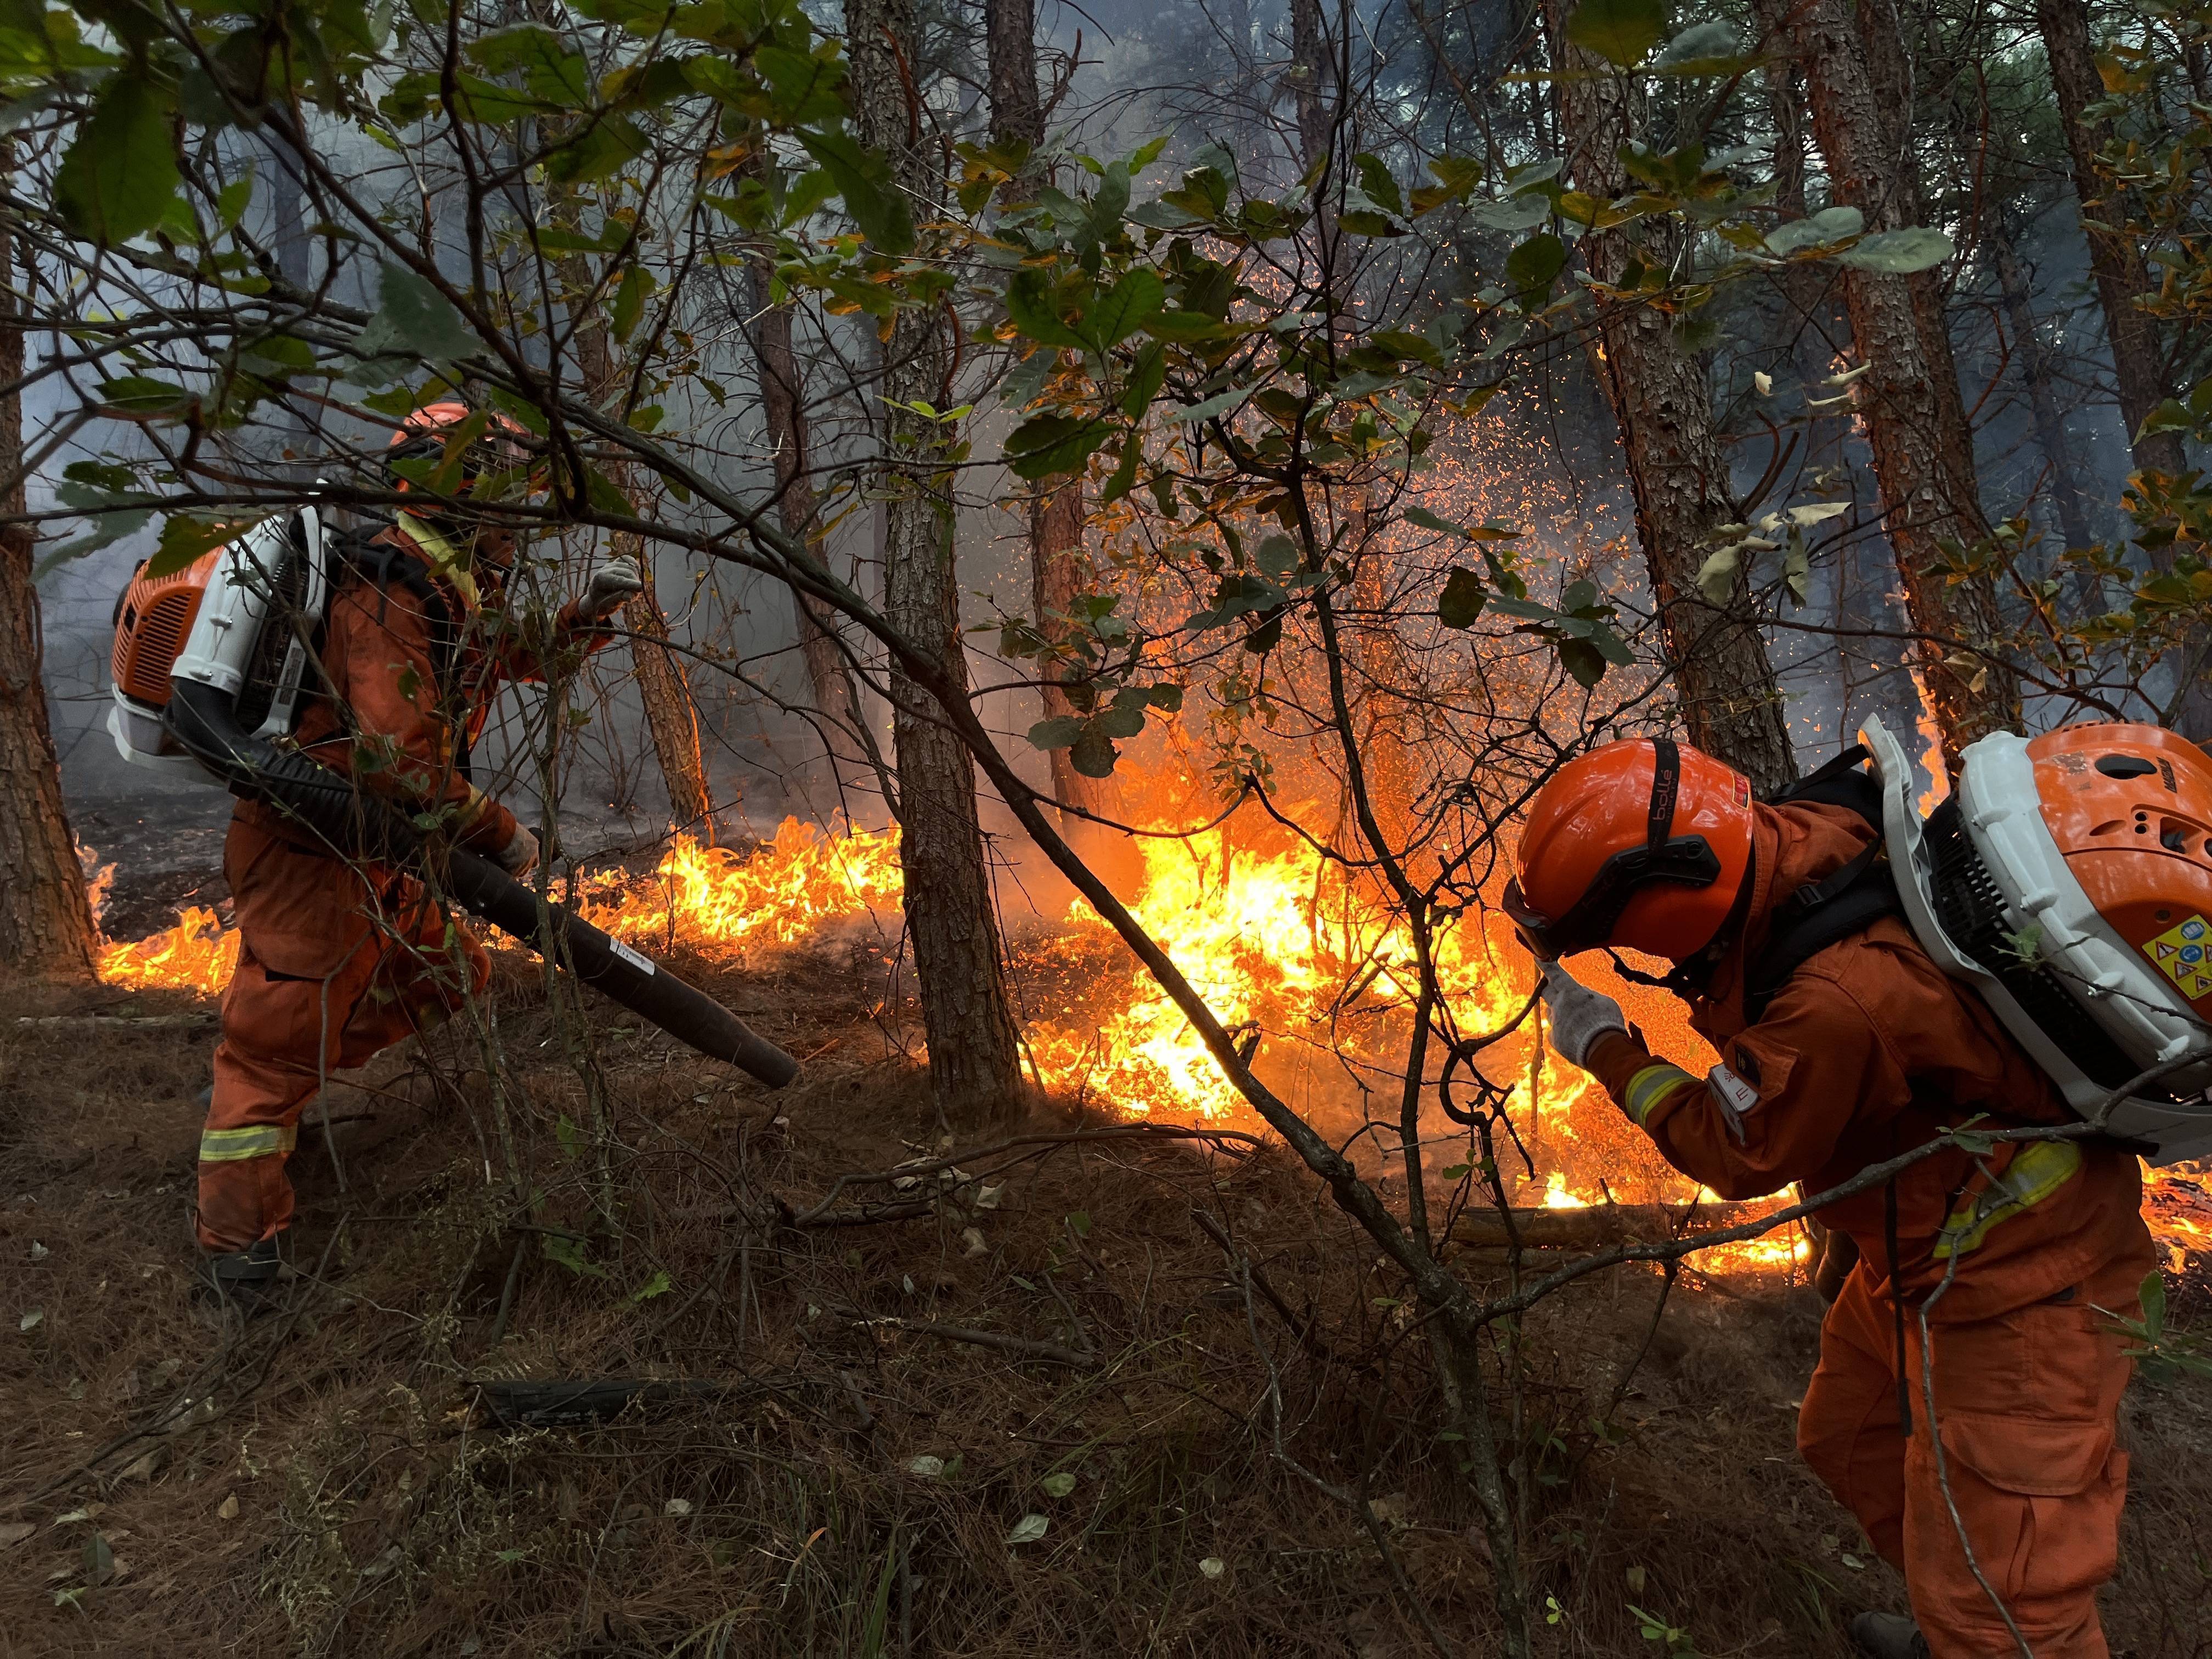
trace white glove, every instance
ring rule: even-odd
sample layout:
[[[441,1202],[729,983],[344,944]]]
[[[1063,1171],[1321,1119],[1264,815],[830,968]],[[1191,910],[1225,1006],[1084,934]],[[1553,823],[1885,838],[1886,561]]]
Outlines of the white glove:
[[[519,880],[526,877],[539,860],[539,844],[533,832],[518,822],[514,836],[493,854],[494,860],[512,877]]]
[[[1622,1008],[1614,1000],[1583,985],[1554,961],[1543,965],[1540,990],[1549,1018],[1551,1044],[1561,1056],[1578,1066],[1584,1066],[1598,1039],[1607,1031],[1628,1032]]]
[[[637,562],[628,556],[613,558],[595,570],[577,605],[581,617],[592,622],[603,621],[621,607],[631,596],[643,589],[643,580]]]

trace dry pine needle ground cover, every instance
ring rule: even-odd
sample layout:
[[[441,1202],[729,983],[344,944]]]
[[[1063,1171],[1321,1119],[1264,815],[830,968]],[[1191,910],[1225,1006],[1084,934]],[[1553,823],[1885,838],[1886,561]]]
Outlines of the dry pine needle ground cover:
[[[1408,1655],[1429,1650],[1361,1520],[1290,1466],[1369,1495],[1380,1533],[1439,1623],[1473,1654],[1494,1650],[1487,1556],[1450,1463],[1400,1285],[1279,1148],[1175,1139],[1062,1112],[939,1158],[921,1078],[884,1036],[881,967],[825,949],[735,973],[679,963],[809,1062],[804,1083],[773,1098],[597,1003],[590,1042],[550,1018],[533,967],[502,957],[493,1000],[509,1074],[495,1090],[475,1047],[445,1033],[333,1085],[296,1158],[303,1269],[284,1316],[217,1334],[189,1310],[187,1206],[212,1029],[209,1005],[182,995],[12,995],[0,1018],[0,1655]],[[1543,1653],[1841,1656],[1850,1611],[1901,1605],[1898,1583],[1793,1456],[1793,1413],[1814,1354],[1818,1309],[1808,1291],[1683,1280],[1654,1323],[1661,1279],[1633,1269],[1553,1300],[1520,1333],[1529,1383],[1513,1435]],[[2185,1381],[2132,1394],[2135,1484],[2124,1576],[2106,1602],[2116,1650],[2173,1659],[2212,1652],[2211,1387]],[[659,1379],[613,1415],[551,1427],[501,1427],[502,1381]],[[98,1005],[165,1024],[25,1023]]]

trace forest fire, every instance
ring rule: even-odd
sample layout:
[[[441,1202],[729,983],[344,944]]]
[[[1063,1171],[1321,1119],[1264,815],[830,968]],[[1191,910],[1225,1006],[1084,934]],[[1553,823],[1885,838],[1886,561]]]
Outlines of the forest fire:
[[[1131,908],[1205,997],[1268,1085],[1310,1115],[1395,1117],[1394,1053],[1401,1051],[1416,981],[1413,939],[1338,868],[1304,845],[1253,848],[1221,828],[1140,843],[1143,872]],[[823,830],[791,817],[750,855],[678,836],[649,874],[607,868],[579,878],[580,910],[596,925],[647,949],[680,945],[716,956],[817,943],[838,926],[897,908],[901,890],[896,830]],[[1058,1008],[1030,1020],[1029,1053],[1045,1085],[1137,1118],[1249,1119],[1249,1109],[1164,991],[1131,962],[1108,974],[1089,973]],[[1621,1179],[1599,1148],[1614,1115],[1593,1082],[1540,1048],[1532,1021],[1499,1045],[1492,1073],[1537,1163],[1540,1176],[1514,1195],[1516,1203],[1559,1212],[1620,1202]],[[240,939],[209,908],[190,907],[172,928],[138,941],[102,946],[100,976],[111,985],[220,994],[236,966]],[[1512,1023],[1528,995],[1528,969],[1466,917],[1434,939],[1439,980],[1462,1030],[1495,1030]],[[2146,1213],[2177,1268],[2191,1254],[2212,1249],[2212,1195],[2185,1170],[2150,1172]],[[1800,1228],[1698,1253],[1692,1264],[1720,1273],[1793,1272],[1805,1267],[1812,1248]],[[1716,1196],[1668,1172],[1638,1171],[1635,1198],[1708,1226],[1722,1219]],[[1614,986],[1655,1040],[1690,1059],[1697,1047],[1672,1000]],[[1111,942],[1106,924],[1078,899],[1034,961],[1042,966]],[[1759,1212],[1738,1206],[1724,1212],[1732,1222]]]

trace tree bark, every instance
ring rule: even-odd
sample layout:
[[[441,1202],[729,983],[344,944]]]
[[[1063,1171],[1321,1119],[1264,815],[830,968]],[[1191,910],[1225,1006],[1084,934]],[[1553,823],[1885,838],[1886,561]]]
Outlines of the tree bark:
[[[21,398],[13,389],[0,394],[0,475],[11,481],[0,495],[0,966],[12,975],[82,981],[94,976],[94,927],[81,868],[65,811],[42,679],[43,657],[39,601],[32,579],[35,539],[26,514]],[[13,388],[24,373],[25,352],[12,238],[0,225],[0,383]],[[0,144],[0,176],[13,177],[12,145]]]
[[[1040,90],[1033,0],[986,0],[986,21],[991,132],[994,143],[1025,144],[1033,156],[1044,143],[1046,112]],[[1082,479],[1074,477],[1033,493],[1028,503],[1034,618],[1042,636],[1058,643],[1069,629],[1066,620],[1080,593],[1085,517]],[[1111,780],[1091,778],[1076,769],[1069,746],[1048,750],[1054,796],[1058,801],[1083,811],[1110,816],[1117,796]],[[1048,674],[1040,688],[1044,716],[1054,720],[1079,714],[1060,683]],[[1042,182],[1042,173],[1032,161],[1028,176]]]
[[[894,665],[890,681],[898,777],[904,908],[920,984],[933,1093],[945,1119],[969,1124],[1004,1120],[1018,1113],[1022,1101],[1017,1032],[1011,1012],[978,814],[972,757],[923,691]],[[968,678],[958,617],[954,508],[948,489],[949,429],[899,404],[951,405],[948,331],[957,320],[937,310],[897,313],[884,352],[885,588],[886,619],[963,691]],[[847,39],[860,141],[890,158],[895,180],[924,219],[942,183],[910,71],[920,62],[918,0],[847,0]]]
[[[826,562],[826,544],[811,473],[812,457],[804,380],[793,347],[792,307],[773,303],[766,262],[756,260],[748,266],[750,302],[756,320],[751,327],[764,420],[771,450],[780,523],[787,533],[806,544],[818,562]],[[866,737],[858,696],[829,611],[794,588],[791,594],[813,704],[825,727],[822,737],[839,793],[858,776]]]
[[[1691,742],[1744,773],[1763,794],[1795,781],[1796,768],[1776,680],[1749,595],[1747,574],[1740,574],[1725,610],[1710,605],[1697,588],[1697,573],[1720,541],[1719,528],[1738,520],[1727,463],[1713,427],[1709,387],[1703,368],[1677,344],[1667,313],[1633,301],[1600,301],[1602,356],[1597,366],[1619,428],[1634,494],[1638,532],[1662,622],[1668,661]],[[1570,0],[1545,0],[1554,58],[1570,76],[1555,84],[1575,189],[1606,201],[1626,193],[1629,183],[1617,153],[1634,137],[1624,83],[1608,67],[1566,40]],[[1602,283],[1619,284],[1633,261],[1668,267],[1669,257],[1644,246],[1631,225],[1584,235],[1579,246],[1588,274]]]
[[[669,629],[655,593],[653,562],[641,536],[623,532],[611,538],[613,554],[635,561],[646,585],[624,605],[622,619],[633,635],[631,655],[647,720],[676,823],[711,843],[715,833],[714,803],[706,781],[701,731],[695,702],[682,662],[665,645]],[[611,395],[620,378],[604,314],[596,314],[576,327],[573,346],[587,395],[596,402]],[[610,482],[635,503],[641,494],[635,466],[617,459],[605,464]],[[589,273],[574,258],[562,262],[562,279],[573,295],[589,291]]]
[[[2105,96],[2083,0],[2037,0],[2037,15],[2072,167],[2073,179],[2115,374],[2118,403],[2137,468],[2176,476],[2187,464],[2179,433],[2165,433],[2137,440],[2136,434],[2158,404],[2172,394],[2156,319],[2136,307],[2134,301],[2154,288],[2140,246],[2124,234],[2094,225],[2107,190],[2094,159],[2108,135],[2102,125],[2085,118],[2087,108]]]
[[[1995,653],[2002,627],[1994,580],[1984,574],[1954,583],[1942,573],[1944,540],[1972,545],[1990,533],[1979,501],[1972,445],[1942,314],[1942,289],[1932,271],[1904,276],[1845,266],[1842,273],[1846,308],[1866,373],[1857,383],[1889,539],[1898,563],[1922,674],[1953,767],[1965,744],[1992,731],[2019,727],[2022,698],[2017,674]],[[1861,210],[1869,233],[1916,224],[1921,206],[1845,0],[1805,0],[1795,10],[1797,52],[1807,81],[1816,140],[1826,160],[1833,198]]]

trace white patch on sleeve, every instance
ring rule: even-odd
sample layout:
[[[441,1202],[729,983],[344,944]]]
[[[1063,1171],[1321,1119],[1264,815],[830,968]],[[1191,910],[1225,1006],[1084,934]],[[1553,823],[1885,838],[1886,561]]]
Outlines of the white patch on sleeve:
[[[655,973],[655,963],[619,939],[610,937],[608,942],[612,954],[645,975],[651,975]]]
[[[1747,1141],[1743,1119],[1759,1104],[1760,1096],[1754,1087],[1724,1064],[1719,1064],[1708,1073],[1707,1085],[1716,1103],[1719,1105],[1734,1138],[1741,1146]]]

